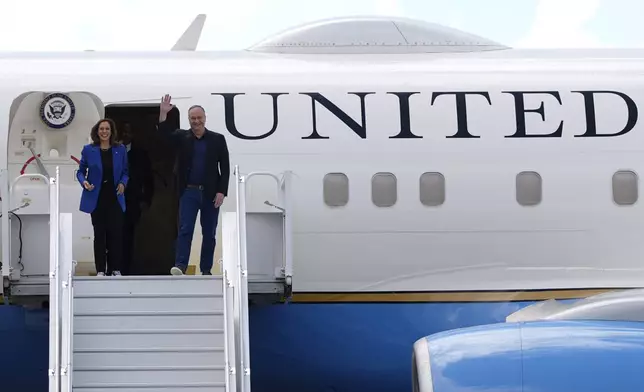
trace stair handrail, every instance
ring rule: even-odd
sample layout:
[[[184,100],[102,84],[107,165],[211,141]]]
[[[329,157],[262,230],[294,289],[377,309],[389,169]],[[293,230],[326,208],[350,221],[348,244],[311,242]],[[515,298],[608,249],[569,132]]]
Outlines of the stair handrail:
[[[281,177],[273,173],[266,171],[255,171],[246,174],[244,183],[248,182],[253,176],[267,176],[273,178],[276,183],[278,197],[280,206],[273,205],[267,201],[264,203],[282,211],[283,220],[283,235],[282,242],[283,246],[282,263],[282,271],[285,281],[285,296],[289,298],[292,285],[292,227],[291,198],[290,194],[292,171],[284,171]],[[246,196],[244,192],[244,202]]]
[[[9,169],[4,169],[0,172],[0,176],[2,179],[2,190],[0,193],[2,200],[2,224],[2,244],[7,244],[2,247],[2,268],[1,275],[4,277],[10,277],[12,268],[11,261],[10,244],[11,232],[10,234],[11,226],[9,223],[9,213],[16,210],[10,210],[10,205],[13,199],[13,193],[15,189],[15,185],[20,181],[26,178],[35,178],[42,179],[46,184],[51,185],[49,178],[41,174],[33,173],[22,174],[18,176],[9,184]],[[51,190],[50,188],[49,197],[49,202],[51,206]],[[17,207],[22,208],[26,206]]]
[[[2,264],[0,274],[3,278],[0,281],[4,280],[4,277],[9,277],[11,269],[10,250],[10,240],[11,236],[10,232],[9,215],[9,204],[12,198],[10,194],[10,190],[8,177],[9,173],[7,169],[2,169],[0,172],[0,180],[1,185],[0,196],[2,214],[1,221],[1,226],[2,238],[0,242],[2,245],[2,254],[1,258]]]
[[[65,364],[61,363],[61,367],[64,366],[64,371],[61,371],[61,376],[66,376],[64,388],[62,388],[63,392],[72,392],[73,366],[73,313],[74,315],[73,306],[73,270],[70,270],[67,275],[66,281],[63,282],[63,286],[67,291],[67,296],[68,306],[65,318],[67,318],[66,339],[66,347],[67,355]]]
[[[224,362],[225,380],[225,392],[230,392],[230,381],[229,348],[229,340],[228,319],[229,315],[228,302],[228,294],[227,296],[228,284],[227,273],[226,269],[222,268],[222,289],[223,311],[223,316],[224,324],[223,328],[224,336],[224,356],[225,364]]]
[[[230,357],[231,353],[231,349],[230,345],[232,336],[232,351],[234,354],[235,338],[234,319],[230,319],[234,316],[234,309],[230,309],[229,304],[230,299],[229,290],[234,290],[234,286],[230,278],[230,271],[223,267],[223,262],[222,264],[222,273],[223,305],[224,333],[224,350],[226,379],[225,390],[227,392],[236,392],[236,373],[234,363],[231,363]],[[231,329],[231,323],[232,325],[232,332]]]
[[[13,192],[15,189],[16,184],[21,180],[27,178],[36,178],[41,179],[50,185],[52,185],[51,178],[52,177],[47,177],[42,174],[34,173],[26,173],[28,174],[23,174],[18,176],[13,180],[11,184],[10,191],[13,197]],[[50,194],[50,200],[51,198],[51,192]]]
[[[73,295],[74,290],[73,281],[73,277],[75,269],[75,262],[72,257],[73,251],[73,231],[72,233],[73,220],[71,212],[63,214],[59,214],[60,235],[61,239],[60,244],[60,271],[61,279],[65,279],[62,283],[64,303],[61,307],[62,326],[61,330],[63,349],[61,355],[61,392],[72,392],[73,366],[73,316],[74,312],[73,307]]]
[[[284,218],[284,235],[283,239],[284,251],[282,263],[286,286],[290,287],[292,283],[292,240],[289,234],[291,230],[292,220],[290,210],[291,201],[289,195],[291,172],[286,170],[281,177],[273,173],[265,171],[254,171],[242,176],[238,165],[234,165],[234,172],[236,183],[236,213],[237,239],[236,243],[237,251],[235,270],[236,279],[235,292],[235,301],[239,315],[239,345],[236,355],[240,356],[240,368],[239,387],[241,392],[250,392],[251,388],[250,375],[250,349],[248,305],[248,275],[247,252],[247,233],[246,184],[253,176],[267,176],[273,178],[276,182],[279,201],[282,206],[272,206],[281,210]]]
[[[285,281],[285,297],[288,298],[291,296],[292,286],[293,264],[292,257],[293,246],[292,241],[292,215],[292,206],[291,187],[292,171],[285,171],[279,184],[280,193],[283,206],[283,247],[284,251],[283,262],[283,270]]]
[[[245,184],[249,175],[245,176],[241,175],[238,165],[235,165],[234,170],[237,187],[236,192],[237,248],[238,253],[236,270],[237,278],[236,290],[237,294],[236,296],[239,313],[239,328],[241,329],[239,339],[241,345],[239,354],[241,366],[240,369],[240,387],[242,392],[250,392],[250,361],[249,338],[248,303],[248,282],[247,259],[246,206],[246,191]]]
[[[56,176],[48,179],[41,175],[37,174],[25,175],[17,177],[12,184],[12,192],[15,185],[21,178],[29,176],[37,177],[42,176],[48,183],[50,188],[49,199],[50,209],[49,213],[50,219],[50,272],[49,276],[50,284],[50,340],[52,337],[52,328],[53,330],[53,349],[50,341],[50,343],[49,392],[60,392],[61,384],[61,320],[60,297],[60,266],[59,259],[60,251],[59,194],[59,167],[56,167]],[[53,350],[53,361],[51,356]]]

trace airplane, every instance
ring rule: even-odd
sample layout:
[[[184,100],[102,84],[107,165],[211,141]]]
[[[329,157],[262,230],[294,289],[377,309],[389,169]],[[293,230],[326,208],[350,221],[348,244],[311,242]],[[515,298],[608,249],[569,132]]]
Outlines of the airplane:
[[[644,169],[644,134],[638,113],[644,99],[644,49],[522,50],[444,26],[402,18],[356,17],[318,21],[281,32],[245,50],[233,52],[203,52],[195,50],[205,18],[200,15],[170,52],[9,53],[0,55],[0,122],[9,126],[2,140],[3,185],[2,270],[6,296],[16,300],[47,297],[49,256],[40,239],[47,235],[48,190],[39,176],[15,182],[20,174],[49,174],[60,167],[60,211],[73,213],[73,256],[80,266],[93,267],[90,217],[78,211],[81,189],[75,177],[78,157],[93,124],[102,117],[137,123],[135,137],[145,144],[158,174],[154,201],[137,231],[138,259],[156,263],[154,274],[168,274],[172,264],[177,200],[172,186],[173,150],[156,130],[160,98],[169,93],[175,106],[168,120],[187,130],[187,110],[193,103],[205,106],[208,128],[226,135],[232,165],[244,173],[290,173],[290,207],[280,205],[273,178],[254,177],[246,186],[245,208],[257,221],[248,259],[271,259],[267,265],[253,264],[259,278],[248,281],[253,300],[249,308],[253,390],[270,392],[331,391],[341,392],[409,390],[421,380],[408,359],[445,334],[469,335],[467,328],[493,328],[521,309],[544,300],[575,300],[606,292],[640,287],[644,277],[641,256],[644,252],[644,211],[639,200],[639,175]],[[281,209],[288,211],[292,232],[279,232],[269,214]],[[235,176],[221,212],[236,211]],[[218,229],[216,260],[222,256],[222,221]],[[25,352],[38,353],[46,349],[24,341]],[[4,371],[18,372],[8,360]],[[35,369],[28,378],[41,381]],[[199,228],[192,243],[200,243]],[[487,341],[477,340],[482,351]]]

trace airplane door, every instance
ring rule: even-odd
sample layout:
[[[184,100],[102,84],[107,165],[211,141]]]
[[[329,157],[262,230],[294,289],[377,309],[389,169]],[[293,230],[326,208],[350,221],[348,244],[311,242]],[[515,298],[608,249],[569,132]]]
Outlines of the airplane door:
[[[93,262],[93,231],[89,215],[78,211],[82,189],[76,178],[82,147],[90,141],[90,130],[105,113],[104,105],[100,98],[90,92],[31,91],[21,95],[12,102],[10,111],[7,156],[7,164],[10,184],[14,184],[11,190],[11,207],[21,220],[17,223],[11,222],[11,231],[21,230],[20,236],[11,235],[11,262],[21,274],[15,278],[47,276],[49,267],[48,227],[49,201],[48,187],[41,178],[23,178],[14,183],[15,178],[23,174],[42,174],[46,177],[55,175],[56,166],[60,171],[60,212],[73,212],[73,232],[74,236],[73,255],[75,260]]]

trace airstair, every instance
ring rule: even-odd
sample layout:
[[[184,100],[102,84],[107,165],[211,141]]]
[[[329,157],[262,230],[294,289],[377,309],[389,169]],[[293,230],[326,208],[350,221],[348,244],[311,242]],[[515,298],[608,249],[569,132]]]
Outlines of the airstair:
[[[260,172],[243,176],[235,166],[237,212],[223,214],[223,271],[221,276],[169,276],[88,277],[74,276],[75,262],[72,258],[72,214],[59,212],[59,169],[54,177],[48,178],[50,206],[50,325],[49,392],[162,391],[167,392],[202,391],[251,392],[248,320],[248,300],[250,283],[283,285],[283,292],[291,292],[290,235],[285,235],[273,252],[277,257],[263,256],[256,250],[247,251],[249,242],[261,245],[261,240],[246,235],[276,223],[278,232],[290,233],[290,217],[287,213],[288,172],[281,176]],[[265,213],[249,222],[245,200],[247,180],[258,175],[270,176],[276,180],[282,205],[275,214]],[[249,252],[254,264],[249,268]]]

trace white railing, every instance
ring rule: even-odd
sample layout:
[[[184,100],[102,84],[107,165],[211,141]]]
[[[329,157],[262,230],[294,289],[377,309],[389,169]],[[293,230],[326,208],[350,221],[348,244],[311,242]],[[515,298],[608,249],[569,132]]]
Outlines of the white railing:
[[[50,342],[48,371],[50,392],[71,391],[71,385],[65,390],[66,384],[61,386],[61,366],[63,338],[62,334],[61,283],[61,250],[61,237],[65,237],[66,256],[71,257],[71,233],[66,226],[71,230],[71,215],[64,218],[65,228],[61,231],[61,224],[59,206],[60,189],[59,184],[59,167],[56,167],[56,176],[52,178],[39,174],[24,174],[17,177],[9,184],[9,172],[5,169],[0,172],[2,203],[2,266],[1,274],[3,279],[12,279],[13,267],[11,263],[11,236],[9,214],[13,211],[22,207],[10,210],[16,184],[23,179],[41,179],[49,188],[49,237],[50,241],[49,296],[49,342]]]
[[[73,307],[73,279],[75,268],[75,263],[72,258],[73,247],[72,224],[72,213],[60,213],[59,225],[60,229],[59,234],[59,267],[60,285],[62,286],[60,314],[61,313],[61,349],[60,367],[61,381],[61,392],[72,392],[73,360],[73,316],[74,312]]]
[[[8,171],[4,168],[0,173],[0,183],[2,188],[0,192],[2,200],[1,204],[2,214],[1,228],[2,236],[1,242],[2,246],[2,259],[1,257],[2,265],[1,275],[3,278],[9,278],[11,269],[10,252],[11,234],[10,236],[9,213],[9,206],[11,199],[9,190]]]
[[[293,263],[292,257],[293,255],[293,250],[292,235],[293,231],[292,222],[292,207],[291,190],[292,172],[286,170],[278,186],[282,200],[284,219],[284,227],[283,231],[284,235],[283,239],[284,243],[284,261],[283,270],[285,281],[285,287],[287,291],[284,293],[286,298],[290,298],[292,289]]]
[[[59,201],[60,195],[59,181],[60,177],[59,167],[56,167],[55,177],[46,179],[50,188],[50,223],[50,271],[49,275],[50,285],[50,300],[49,309],[50,325],[49,382],[49,392],[72,392],[73,332],[73,278],[75,267],[75,263],[72,258],[73,239],[72,234],[72,213],[61,214]],[[24,175],[34,177],[45,177],[38,174]],[[15,179],[14,184],[22,177]]]
[[[235,366],[236,362],[235,345],[234,288],[235,287],[229,275],[229,271],[222,265],[222,280],[224,329],[224,352],[225,360],[226,382],[226,392],[237,392],[237,387]]]
[[[241,192],[242,197],[243,214],[238,208],[239,216],[243,222],[244,232],[246,234],[246,208],[245,203],[246,198],[245,187],[252,177],[259,176],[264,176],[269,177],[275,180],[277,188],[278,202],[281,206],[277,206],[265,201],[264,204],[269,205],[281,211],[283,216],[283,239],[282,272],[285,282],[285,287],[288,291],[292,285],[292,220],[290,190],[292,172],[286,171],[282,174],[281,178],[274,173],[261,171],[256,171],[243,176],[239,175],[238,186],[238,196]],[[246,249],[246,235],[244,234],[244,249]],[[290,293],[284,293],[288,297]],[[247,255],[244,255],[245,260]]]
[[[60,295],[60,255],[59,251],[60,247],[59,198],[59,171],[57,166],[55,178],[45,179],[49,184],[50,192],[49,202],[50,206],[50,267],[49,280],[50,284],[49,289],[50,293],[49,310],[50,341],[49,358],[49,392],[61,392],[61,311],[60,306],[61,302]],[[22,177],[21,175],[14,180],[14,185]]]
[[[250,392],[250,361],[248,317],[248,282],[247,259],[246,234],[246,194],[245,187],[246,177],[242,176],[236,164],[234,172],[236,180],[236,217],[237,239],[236,243],[237,247],[236,268],[236,288],[235,293],[237,309],[237,316],[238,320],[237,325],[238,344],[237,349],[239,369],[238,378],[237,382],[241,392]]]
[[[10,210],[12,202],[16,184],[23,179],[39,179],[50,186],[49,201],[51,207],[52,199],[52,184],[49,177],[39,174],[24,174],[16,177],[9,186],[9,171],[5,169],[0,174],[1,183],[2,189],[1,193],[2,197],[2,256],[2,269],[1,273],[2,277],[9,279],[13,279],[13,272],[11,256],[11,231],[10,218],[9,214],[15,211],[28,206],[29,202]],[[51,209],[50,210],[51,217]]]
[[[269,172],[253,172],[243,175],[236,164],[234,171],[236,186],[236,205],[235,220],[230,222],[226,216],[223,226],[234,227],[234,230],[226,231],[228,236],[224,238],[224,259],[223,269],[225,284],[231,284],[234,299],[232,320],[235,334],[232,339],[235,345],[235,368],[238,369],[236,381],[239,392],[251,392],[251,377],[248,299],[249,295],[248,288],[247,227],[246,184],[254,176],[267,176],[272,178],[276,181],[280,207],[265,203],[281,210],[284,217],[283,258],[282,272],[287,289],[292,283],[292,249],[291,228],[292,222],[289,193],[290,179],[290,172],[285,172],[281,177]]]

